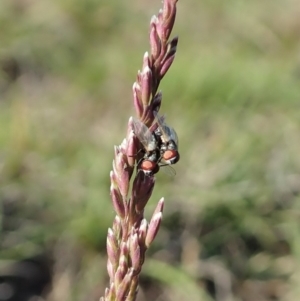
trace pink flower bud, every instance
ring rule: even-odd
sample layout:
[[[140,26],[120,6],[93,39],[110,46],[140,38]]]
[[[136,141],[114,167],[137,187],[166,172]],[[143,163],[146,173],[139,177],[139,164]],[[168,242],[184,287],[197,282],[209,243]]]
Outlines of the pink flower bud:
[[[113,269],[118,264],[119,254],[119,249],[117,240],[111,228],[108,229],[107,239],[107,243],[106,245],[108,257],[110,262],[111,262]]]
[[[141,118],[141,117],[143,113],[143,107],[142,102],[140,97],[141,93],[140,92],[140,87],[138,90],[139,85],[135,82],[133,85],[133,101],[135,110],[138,117]]]
[[[160,79],[162,79],[169,69],[173,62],[175,58],[175,54],[171,56],[163,63],[163,64],[161,68],[160,73],[159,72]]]
[[[132,192],[132,202],[135,204],[136,212],[142,212],[150,197],[151,196],[155,181],[154,177],[148,176],[145,175],[143,171],[139,171],[133,183]]]
[[[141,246],[145,246],[145,241],[148,229],[148,223],[146,219],[144,218],[141,222],[138,233],[139,245]]]
[[[120,285],[117,287],[116,300],[124,300],[126,295],[128,294],[130,287],[131,282],[133,275],[134,272],[132,268],[130,269],[129,269],[126,275]]]
[[[138,236],[139,235],[135,234],[130,237],[130,249],[129,249],[131,261],[132,263],[132,267],[133,267],[135,271],[137,271],[141,268],[140,263],[140,257],[141,259],[140,252],[140,248],[138,242]]]
[[[149,53],[147,52],[146,51],[143,57],[143,65],[142,70],[143,70],[147,67],[151,68],[150,67],[150,64]]]
[[[149,247],[155,238],[159,229],[161,223],[162,217],[162,213],[160,212],[156,213],[155,213],[150,222],[146,237],[145,242],[146,247],[149,248]]]
[[[142,103],[144,107],[149,105],[149,102],[152,90],[152,72],[148,65],[143,69],[142,76],[142,80],[141,84],[142,86],[141,93]]]
[[[158,58],[161,52],[161,42],[159,37],[157,33],[156,26],[157,25],[153,22],[151,22],[150,27],[150,40],[151,52],[151,56],[154,61]]]
[[[119,216],[123,219],[125,216],[125,208],[122,196],[121,195],[119,190],[114,188],[114,185],[111,185],[111,192],[110,192],[112,200],[113,205],[116,212],[118,216]]]

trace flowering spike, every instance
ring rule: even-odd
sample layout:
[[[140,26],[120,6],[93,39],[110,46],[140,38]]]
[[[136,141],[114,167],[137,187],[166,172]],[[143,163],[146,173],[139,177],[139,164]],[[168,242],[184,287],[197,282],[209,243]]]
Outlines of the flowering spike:
[[[108,255],[107,268],[110,279],[110,285],[105,291],[105,295],[99,301],[135,301],[137,296],[139,275],[145,259],[145,253],[157,234],[162,218],[164,203],[163,198],[159,201],[149,224],[144,217],[144,210],[154,188],[155,179],[152,175],[148,176],[140,169],[140,164],[149,159],[154,160],[158,164],[162,163],[160,156],[165,156],[166,141],[156,133],[157,125],[154,121],[154,113],[159,111],[162,99],[162,93],[158,91],[160,82],[172,64],[176,53],[177,37],[168,42],[176,14],[176,0],[163,0],[164,4],[158,15],[151,18],[150,29],[150,53],[145,52],[143,59],[142,71],[138,71],[136,80],[132,87],[134,108],[138,119],[145,125],[143,136],[155,138],[157,144],[155,149],[149,151],[140,139],[142,136],[137,138],[133,130],[133,118],[129,119],[126,137],[120,145],[115,147],[114,152],[113,169],[110,174],[111,183],[110,192],[113,205],[117,215],[114,220],[112,229],[108,229],[107,240],[107,251]],[[132,182],[130,182],[135,167],[137,171]],[[178,141],[174,141],[176,145],[177,146]]]

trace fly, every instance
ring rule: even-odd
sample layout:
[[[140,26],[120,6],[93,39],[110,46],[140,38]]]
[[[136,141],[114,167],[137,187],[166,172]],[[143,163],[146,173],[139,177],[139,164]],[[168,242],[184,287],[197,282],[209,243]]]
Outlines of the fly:
[[[180,157],[178,150],[178,138],[177,134],[173,128],[166,125],[165,121],[163,116],[159,116],[157,112],[154,112],[155,119],[157,123],[158,126],[156,130],[154,131],[155,135],[159,137],[160,141],[160,145],[161,159],[166,165],[173,164],[177,163],[179,161]]]
[[[165,166],[167,164],[159,164],[162,158],[161,153],[160,143],[160,139],[155,132],[152,133],[148,127],[138,119],[133,119],[133,129],[135,134],[138,138],[144,148],[144,153],[143,158],[139,160],[138,164],[138,168],[142,170],[146,175],[150,176],[158,172],[161,166]],[[167,165],[164,169],[165,172],[170,175],[175,175],[175,170]]]

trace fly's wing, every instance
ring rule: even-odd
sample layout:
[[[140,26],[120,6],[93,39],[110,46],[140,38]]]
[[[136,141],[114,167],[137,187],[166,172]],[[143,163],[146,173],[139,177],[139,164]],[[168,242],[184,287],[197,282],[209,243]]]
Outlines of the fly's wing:
[[[174,129],[174,128],[169,127],[170,139],[174,141],[178,149],[178,142],[179,144],[178,136],[175,130]]]
[[[176,131],[172,128],[166,125],[165,120],[165,116],[158,116],[160,115],[156,112],[153,112],[154,115],[158,125],[162,133],[163,139],[166,142],[170,142],[168,141],[173,140],[178,147],[178,137]]]
[[[175,169],[170,166],[171,165],[165,164],[167,165],[161,165],[162,168],[161,169],[163,172],[169,176],[173,177],[177,174],[176,173]]]
[[[153,132],[158,128],[159,128],[159,124],[158,122],[154,122],[157,121],[157,119],[160,119],[160,124],[164,124],[165,117],[163,114],[162,116],[158,115],[159,114],[155,111],[154,110],[153,114],[155,118],[155,120],[149,128],[150,131]]]
[[[140,120],[133,118],[133,130],[135,134],[138,138],[144,147],[147,151],[151,151],[155,149],[156,148],[155,144],[155,140],[152,133],[150,131],[147,126],[140,121]]]
[[[160,116],[157,112],[153,112],[155,119],[161,132],[163,139],[164,142],[166,142],[170,141],[170,133],[169,128],[165,123],[165,118],[164,116]]]

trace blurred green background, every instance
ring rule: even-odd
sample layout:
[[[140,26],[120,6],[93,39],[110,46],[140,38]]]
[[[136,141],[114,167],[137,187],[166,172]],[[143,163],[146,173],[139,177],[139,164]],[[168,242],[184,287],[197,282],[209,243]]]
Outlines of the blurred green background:
[[[162,113],[166,113],[168,121],[179,133],[181,160],[175,167],[177,174],[174,179],[160,172],[146,215],[150,217],[158,199],[164,195],[166,203],[162,228],[148,255],[141,280],[140,301],[171,300],[261,301],[274,300],[297,301],[300,293],[300,109],[300,6],[297,0],[252,1],[188,0],[178,2],[178,13],[173,35],[179,35],[179,45],[175,62],[161,84],[163,95]],[[125,136],[128,118],[134,114],[131,88],[141,64],[144,52],[149,50],[148,32],[150,18],[162,6],[160,1],[130,0],[0,0],[0,168],[1,232],[0,257],[2,263],[20,260],[40,254],[52,253],[53,286],[46,300],[97,300],[107,284],[105,247],[107,228],[111,225],[114,215],[109,195],[109,173],[113,157],[113,146],[119,144]]]

